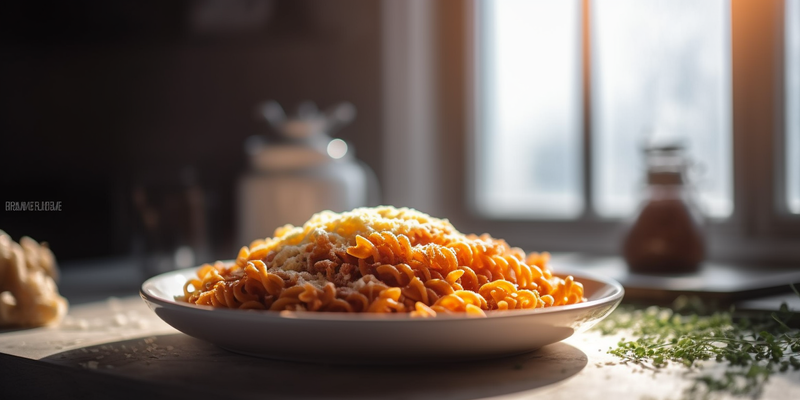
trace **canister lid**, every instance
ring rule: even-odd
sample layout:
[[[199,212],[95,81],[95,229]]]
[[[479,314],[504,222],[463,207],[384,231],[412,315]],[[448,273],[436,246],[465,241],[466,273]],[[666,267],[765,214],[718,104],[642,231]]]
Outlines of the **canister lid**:
[[[300,104],[295,115],[287,116],[282,107],[275,101],[269,101],[256,106],[256,111],[259,117],[267,121],[276,134],[269,138],[265,135],[257,135],[248,139],[245,144],[245,149],[250,157],[251,168],[261,171],[281,171],[311,168],[340,160],[346,162],[352,160],[352,151],[348,152],[346,143],[340,139],[332,139],[330,134],[355,119],[355,107],[350,103],[345,102],[337,104],[322,113],[313,102],[307,101]]]

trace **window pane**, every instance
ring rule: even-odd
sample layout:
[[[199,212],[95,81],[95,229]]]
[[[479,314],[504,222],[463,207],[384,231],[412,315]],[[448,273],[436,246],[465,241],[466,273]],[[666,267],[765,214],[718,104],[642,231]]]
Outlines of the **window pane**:
[[[786,0],[786,38],[785,42],[786,50],[786,116],[787,120],[786,127],[787,142],[786,147],[786,188],[788,209],[793,213],[800,213],[800,0]]]
[[[594,192],[599,215],[610,217],[630,215],[636,207],[644,180],[642,146],[651,141],[686,144],[690,156],[703,172],[694,182],[704,209],[710,216],[721,217],[729,216],[733,208],[731,166],[729,12],[728,0],[599,0],[593,2],[592,34],[593,130],[595,137],[593,156]]]
[[[481,44],[480,48],[478,106],[482,113],[475,144],[476,170],[476,205],[483,214],[496,217],[514,217],[529,216],[559,218],[575,217],[583,210],[583,198],[581,191],[581,128],[582,122],[580,48],[581,23],[580,1],[512,0],[482,2],[480,25]]]

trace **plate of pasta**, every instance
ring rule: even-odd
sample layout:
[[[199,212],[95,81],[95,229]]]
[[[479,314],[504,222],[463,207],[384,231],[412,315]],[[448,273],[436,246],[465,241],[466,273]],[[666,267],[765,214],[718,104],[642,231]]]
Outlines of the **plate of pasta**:
[[[412,209],[384,206],[337,213],[326,211],[314,215],[302,226],[285,226],[276,230],[274,237],[256,240],[241,249],[234,260],[165,273],[144,281],[139,294],[159,317],[180,331],[235,352],[262,357],[301,361],[347,363],[405,363],[483,359],[529,352],[564,339],[593,326],[616,308],[624,294],[622,286],[613,280],[576,271],[551,270],[548,253],[526,253],[488,235],[462,235],[445,219],[438,219]]]

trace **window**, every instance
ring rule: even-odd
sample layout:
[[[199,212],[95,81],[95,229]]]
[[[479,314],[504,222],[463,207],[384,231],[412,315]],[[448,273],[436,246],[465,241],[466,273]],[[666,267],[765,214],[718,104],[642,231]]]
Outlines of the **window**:
[[[706,213],[710,260],[800,262],[800,111],[798,28],[800,0],[580,0],[478,0],[471,2],[386,2],[387,7],[403,7],[408,13],[387,12],[395,22],[398,14],[410,17],[401,27],[387,22],[385,77],[385,133],[385,201],[409,206],[447,217],[464,232],[489,232],[527,250],[571,251],[617,255],[626,223],[634,213],[645,177],[642,147],[649,143],[686,145],[695,164],[691,174]],[[416,40],[422,28],[430,29],[431,40]]]
[[[475,205],[485,214],[494,217],[575,218],[583,209],[581,162],[579,149],[582,141],[580,1],[513,0],[485,2],[482,9],[484,25],[481,34],[485,43],[480,86],[482,94],[479,107],[483,110],[481,132],[491,133],[478,136],[476,146],[478,191]]]
[[[785,93],[786,101],[786,143],[785,150],[786,166],[785,184],[787,189],[785,202],[790,213],[800,214],[800,0],[787,0],[785,10],[785,53],[786,89]]]
[[[635,211],[644,174],[642,147],[650,143],[678,143],[687,147],[691,159],[697,160],[695,171],[702,170],[696,185],[708,215],[720,218],[729,216],[733,209],[730,110],[730,36],[728,3],[724,0],[645,1],[641,0],[599,0],[591,3],[588,44],[582,41],[582,1],[508,1],[482,2],[480,41],[480,108],[483,119],[476,138],[476,204],[479,211],[490,217],[574,219],[584,213],[614,218],[625,217]],[[590,118],[590,154],[583,154],[583,118]],[[584,85],[582,63],[591,65],[591,76]],[[590,95],[591,115],[584,115],[583,97]],[[582,59],[582,46],[588,47],[589,60]],[[583,163],[591,163],[590,173],[583,175]],[[592,195],[581,194],[587,188]]]
[[[642,147],[649,144],[678,143],[686,147],[690,158],[703,173],[693,181],[706,214],[715,217],[728,217],[733,210],[730,111],[730,36],[728,3],[724,0],[681,0],[677,1],[631,0],[601,0],[592,2],[591,15],[592,117],[593,149],[592,166],[597,214],[606,217],[623,217],[635,212],[644,171]]]

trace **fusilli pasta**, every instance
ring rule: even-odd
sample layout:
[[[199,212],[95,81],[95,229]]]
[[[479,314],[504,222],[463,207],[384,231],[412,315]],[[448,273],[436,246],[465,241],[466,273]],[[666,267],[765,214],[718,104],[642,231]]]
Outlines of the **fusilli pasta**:
[[[570,276],[562,279],[553,275],[548,266],[549,254],[524,252],[486,234],[480,236],[460,234],[447,220],[434,218],[412,209],[383,206],[375,208],[360,208],[344,213],[323,212],[316,214],[301,227],[288,225],[276,230],[275,237],[255,241],[241,249],[232,266],[219,262],[201,267],[196,278],[185,283],[182,301],[215,307],[246,309],[345,312],[408,313],[414,317],[434,317],[441,314],[464,314],[470,316],[485,316],[485,311],[541,308],[585,302],[582,285]]]

